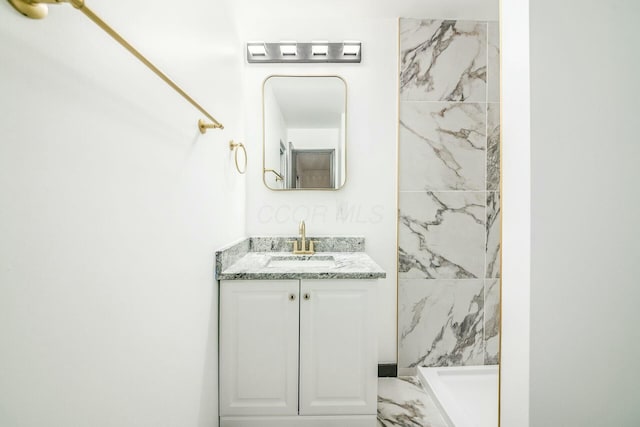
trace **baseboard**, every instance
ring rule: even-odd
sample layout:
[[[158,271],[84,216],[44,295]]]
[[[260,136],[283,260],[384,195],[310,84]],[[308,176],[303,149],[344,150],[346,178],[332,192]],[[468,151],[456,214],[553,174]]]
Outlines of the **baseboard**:
[[[401,376],[416,376],[417,374],[417,368],[415,367],[411,368],[400,368],[398,371],[398,375]]]
[[[379,364],[378,367],[378,377],[397,377],[398,375],[398,371],[397,364]]]

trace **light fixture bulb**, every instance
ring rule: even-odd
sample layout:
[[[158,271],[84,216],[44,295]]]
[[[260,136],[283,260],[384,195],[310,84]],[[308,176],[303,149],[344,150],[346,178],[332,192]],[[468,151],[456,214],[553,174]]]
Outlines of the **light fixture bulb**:
[[[282,56],[296,56],[297,52],[297,43],[294,41],[284,41],[280,42],[280,49]]]
[[[348,56],[357,56],[360,52],[361,43],[359,42],[346,42],[346,40],[343,44],[343,55]]]
[[[262,42],[249,42],[251,43],[247,43],[247,48],[249,52],[252,56],[266,56],[266,48],[264,43]]]
[[[313,41],[312,44],[312,56],[325,56],[325,58],[328,54],[328,41]]]

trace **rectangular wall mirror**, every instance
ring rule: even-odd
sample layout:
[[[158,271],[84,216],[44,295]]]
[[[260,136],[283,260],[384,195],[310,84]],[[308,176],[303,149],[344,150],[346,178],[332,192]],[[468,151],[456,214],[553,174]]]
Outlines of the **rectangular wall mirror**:
[[[339,76],[270,76],[265,81],[263,87],[263,180],[266,186],[273,190],[337,190],[344,185],[346,178],[346,109],[347,98],[345,81]]]

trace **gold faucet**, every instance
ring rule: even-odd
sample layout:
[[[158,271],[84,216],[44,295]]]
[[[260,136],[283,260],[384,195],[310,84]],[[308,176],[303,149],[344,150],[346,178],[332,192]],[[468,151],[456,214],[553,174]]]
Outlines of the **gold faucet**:
[[[301,246],[298,250],[298,240],[293,241],[293,254],[299,254],[312,255],[315,253],[314,246],[314,241],[309,240],[309,245],[307,250],[306,237],[306,229],[305,222],[301,221],[299,226],[299,230],[301,241]]]

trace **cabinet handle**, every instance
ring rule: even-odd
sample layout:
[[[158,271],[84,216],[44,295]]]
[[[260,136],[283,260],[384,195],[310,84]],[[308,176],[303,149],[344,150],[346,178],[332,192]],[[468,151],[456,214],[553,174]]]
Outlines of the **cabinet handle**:
[[[296,295],[292,293],[292,294],[289,295],[289,300],[291,301],[295,301],[296,297]]]
[[[305,293],[304,295],[304,299],[306,300],[310,300],[311,297],[309,293]]]

